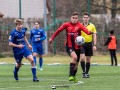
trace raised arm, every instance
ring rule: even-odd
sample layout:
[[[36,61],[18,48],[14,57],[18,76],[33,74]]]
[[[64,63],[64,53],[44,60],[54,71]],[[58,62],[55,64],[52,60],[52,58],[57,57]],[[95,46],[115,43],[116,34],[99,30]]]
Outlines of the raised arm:
[[[52,43],[52,42],[57,35],[66,28],[66,24],[64,24],[60,26],[55,32],[49,40],[50,43]]]

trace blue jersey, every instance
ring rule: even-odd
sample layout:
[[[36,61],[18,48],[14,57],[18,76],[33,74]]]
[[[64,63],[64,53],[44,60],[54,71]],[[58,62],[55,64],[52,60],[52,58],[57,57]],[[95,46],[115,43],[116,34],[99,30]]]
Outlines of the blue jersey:
[[[23,48],[13,47],[13,51],[15,59],[17,63],[20,63],[23,57],[24,57],[28,58],[26,57],[32,54],[31,53],[29,49],[27,47],[24,39],[26,30],[26,28],[23,28],[19,31],[18,31],[15,29],[14,28],[10,34],[9,38],[9,42],[12,42],[13,44],[20,45],[20,44],[25,45]]]
[[[11,42],[15,44],[20,45],[20,44],[25,45],[25,46],[21,49],[17,47],[13,47],[13,51],[14,53],[17,52],[17,53],[20,52],[20,54],[23,50],[23,48],[26,48],[26,44],[24,38],[26,30],[26,29],[23,28],[19,31],[18,31],[15,29],[12,30],[9,37],[9,42]]]
[[[30,37],[30,43],[32,43],[33,51],[34,52],[36,52],[40,54],[43,54],[43,47],[42,43],[44,39],[45,41],[46,37],[44,30],[40,28],[37,30],[35,28],[31,30]]]

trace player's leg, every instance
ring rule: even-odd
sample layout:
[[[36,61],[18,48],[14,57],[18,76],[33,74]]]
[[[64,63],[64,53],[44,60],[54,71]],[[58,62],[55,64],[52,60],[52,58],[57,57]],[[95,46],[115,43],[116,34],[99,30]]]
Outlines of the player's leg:
[[[82,71],[82,76],[84,79],[86,70],[85,65],[85,54],[81,54],[80,56],[81,60],[80,63],[83,73]]]
[[[76,78],[76,74],[78,69],[78,65],[80,58],[80,50],[75,50],[76,56],[77,54],[77,59],[75,67],[73,73],[74,78],[74,82],[77,83],[78,81]]]
[[[90,63],[91,59],[91,56],[93,56],[93,49],[92,42],[90,42],[86,44],[85,57],[86,55],[86,78],[89,78],[89,73],[90,67],[91,61]]]
[[[32,48],[32,53],[34,60],[34,62],[37,69],[36,63],[37,65],[37,59],[36,61],[37,53],[37,48],[34,44]]]
[[[116,50],[113,50],[113,54],[115,62],[115,66],[117,66],[117,59],[116,54]]]
[[[24,57],[25,57],[30,61],[31,65],[31,69],[33,77],[33,81],[36,82],[40,81],[38,80],[40,79],[37,79],[36,73],[36,69],[33,57],[31,53],[28,49],[25,49],[24,52]]]
[[[33,54],[33,57],[36,68],[37,68],[37,64],[36,66],[37,60],[36,62],[37,53],[35,52],[31,53]]]
[[[28,58],[27,59],[30,61],[31,65],[31,68],[33,76],[33,80],[34,82],[38,82],[39,80],[37,78],[36,74],[36,70],[34,62],[33,57],[34,56],[30,55],[26,57]]]
[[[75,80],[75,76],[74,78],[75,75],[75,71],[77,62],[77,56],[74,50],[74,49],[67,47],[66,46],[66,50],[67,54],[71,57],[70,65],[69,74],[69,81],[74,81]]]
[[[110,48],[109,52],[110,52],[111,61],[111,65],[112,67],[114,63],[113,62],[113,52]]]
[[[75,52],[73,50],[70,55],[71,56],[70,67],[70,75],[68,76],[75,76],[76,65],[77,63],[76,64],[77,58],[77,56]]]
[[[86,76],[85,71],[86,73],[86,69],[85,65],[86,67],[85,62],[85,47],[82,47],[80,50],[80,64],[83,72],[82,73],[82,77],[85,78]]]
[[[74,81],[76,83],[79,81],[76,79],[76,75],[78,67],[78,65],[79,61],[76,61],[80,59],[78,57],[80,57],[80,53],[79,52],[79,56],[77,56],[76,52],[72,51],[74,52],[71,52],[71,56],[70,69],[70,76],[69,74],[70,78],[69,76],[69,81]]]
[[[23,54],[14,53],[14,57],[16,61],[16,64],[13,71],[15,80],[19,80],[18,76],[18,72],[21,66],[21,62],[23,57]]]
[[[70,67],[70,71],[69,76],[72,77],[68,79],[71,81],[74,80],[73,76],[74,78],[74,73],[76,65],[77,57],[76,53],[73,51],[72,51],[70,55],[71,56]]]
[[[38,47],[37,50],[37,51],[39,55],[39,64],[40,70],[44,70],[42,69],[43,63],[43,57],[44,51],[42,47]]]
[[[86,56],[86,75],[88,79],[89,77],[90,64],[91,56]]]
[[[43,59],[42,55],[39,55],[39,64],[40,70],[43,70],[42,65],[43,67]]]
[[[15,80],[19,80],[18,77],[18,72],[21,66],[21,63],[17,63],[14,68],[14,72],[13,70]]]

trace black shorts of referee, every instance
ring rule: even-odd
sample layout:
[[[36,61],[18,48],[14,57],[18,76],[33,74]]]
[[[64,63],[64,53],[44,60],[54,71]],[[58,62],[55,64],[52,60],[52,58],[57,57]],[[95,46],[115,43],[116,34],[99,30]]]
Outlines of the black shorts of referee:
[[[81,54],[84,54],[85,52],[85,56],[93,56],[93,47],[92,42],[85,42],[83,45],[82,49],[81,50]]]

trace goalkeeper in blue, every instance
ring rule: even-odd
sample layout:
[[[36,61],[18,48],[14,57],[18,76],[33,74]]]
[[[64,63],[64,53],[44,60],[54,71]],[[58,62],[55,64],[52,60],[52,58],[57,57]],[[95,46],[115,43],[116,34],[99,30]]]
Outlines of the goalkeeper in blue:
[[[37,62],[36,59],[38,53],[39,57],[39,66],[40,68],[38,69],[43,70],[42,66],[43,64],[43,56],[44,52],[43,47],[43,42],[46,38],[46,36],[44,31],[41,27],[40,29],[40,22],[39,21],[35,21],[34,23],[34,27],[31,31],[30,38],[30,42],[32,45],[32,50],[35,66]]]
[[[27,39],[25,35],[27,29],[25,28],[23,28],[23,21],[20,19],[16,19],[15,22],[16,26],[11,32],[9,38],[9,46],[13,47],[13,51],[15,60],[16,60],[16,64],[13,72],[14,74],[15,81],[16,80],[18,81],[19,80],[18,76],[18,72],[20,68],[22,65],[22,60],[24,56],[26,58],[30,61],[31,65],[31,69],[33,77],[33,82],[38,82],[39,80],[36,76],[36,70],[33,57],[29,49],[32,49],[32,46],[29,44]]]

